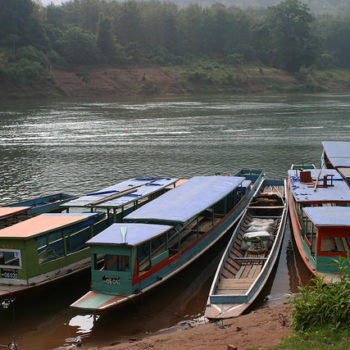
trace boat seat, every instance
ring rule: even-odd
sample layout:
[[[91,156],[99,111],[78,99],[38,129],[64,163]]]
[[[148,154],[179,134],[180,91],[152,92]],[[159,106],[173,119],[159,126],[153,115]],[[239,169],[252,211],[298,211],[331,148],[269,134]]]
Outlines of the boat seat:
[[[254,281],[254,279],[252,278],[247,278],[237,279],[229,278],[231,279],[222,278],[220,281],[217,289],[222,290],[224,289],[229,290],[245,290],[249,289],[249,288]]]

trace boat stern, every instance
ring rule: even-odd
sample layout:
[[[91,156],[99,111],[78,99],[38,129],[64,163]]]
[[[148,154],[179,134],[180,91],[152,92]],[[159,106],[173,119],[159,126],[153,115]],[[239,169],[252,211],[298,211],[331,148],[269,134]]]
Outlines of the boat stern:
[[[113,307],[117,306],[117,305],[125,302],[129,297],[125,295],[111,295],[94,291],[90,291],[79,299],[69,306],[72,308],[88,310],[104,310]]]

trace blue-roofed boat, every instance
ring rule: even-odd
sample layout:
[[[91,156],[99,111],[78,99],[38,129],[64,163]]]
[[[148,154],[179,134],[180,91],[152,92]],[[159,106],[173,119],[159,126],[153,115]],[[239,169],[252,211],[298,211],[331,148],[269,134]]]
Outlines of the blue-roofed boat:
[[[273,270],[277,263],[283,240],[288,212],[288,206],[286,196],[286,181],[265,179],[258,194],[254,197],[231,236],[216,272],[211,286],[204,316],[212,320],[226,319],[239,316],[250,307],[260,294],[272,274]]]
[[[342,226],[344,220],[339,216],[343,209],[350,206],[350,189],[341,175],[334,169],[316,169],[307,171],[289,170],[288,175],[288,196],[290,217],[293,234],[298,251],[305,265],[314,276],[321,276],[325,282],[330,282],[339,280],[339,271],[333,260],[340,256],[345,256],[349,252],[348,248],[349,238],[347,233],[337,229],[337,226]],[[324,215],[322,225],[319,220],[322,212]],[[332,216],[337,212],[337,216]]]
[[[321,160],[321,167],[329,169],[336,169],[345,180],[350,184],[350,142],[334,141],[322,141],[323,149]]]
[[[124,217],[123,223],[114,224],[87,242],[91,249],[92,269],[91,290],[81,298],[70,306],[81,309],[101,311],[120,306],[143,295],[166,281],[194,261],[223,237],[235,224],[241,216],[247,204],[260,188],[264,172],[243,170],[239,173],[245,176],[198,176],[191,179]],[[99,256],[103,256],[103,264],[99,265],[98,260]]]
[[[57,193],[55,194],[39,197],[16,203],[9,204],[5,206],[0,206],[0,228],[6,227],[14,224],[20,221],[27,219],[32,216],[40,214],[40,213],[56,211],[60,205],[74,198],[74,196],[69,194],[63,193]]]
[[[128,180],[118,184],[70,201],[62,204],[58,209],[62,212],[40,214],[0,230],[0,298],[5,298],[26,293],[90,268],[90,253],[86,241],[102,231],[113,223],[120,222],[124,216],[165,192],[169,190],[169,186],[173,186],[178,179],[172,178],[138,178]]]

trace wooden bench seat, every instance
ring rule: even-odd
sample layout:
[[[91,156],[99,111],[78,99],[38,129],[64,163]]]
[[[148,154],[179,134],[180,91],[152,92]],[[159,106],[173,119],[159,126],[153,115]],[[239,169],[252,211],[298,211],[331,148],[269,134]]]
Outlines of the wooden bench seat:
[[[224,278],[223,277],[220,281],[217,289],[220,290],[245,290],[249,289],[249,288],[254,281],[254,279],[250,278],[235,279],[231,278],[230,279]]]

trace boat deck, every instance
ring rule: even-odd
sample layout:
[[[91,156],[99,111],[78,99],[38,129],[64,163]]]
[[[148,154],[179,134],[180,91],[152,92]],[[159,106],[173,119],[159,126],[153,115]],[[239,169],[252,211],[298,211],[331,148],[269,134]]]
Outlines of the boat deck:
[[[271,213],[271,215],[274,219],[274,228],[273,235],[275,236],[278,230],[280,219],[280,214],[284,206],[275,204],[272,200],[268,201],[263,198],[263,200],[252,203],[248,214],[231,249],[229,257],[227,258],[220,275],[220,279],[215,291],[215,295],[230,294],[245,294],[256,279],[263,267],[269,251],[261,251],[253,252],[243,251],[241,247],[243,236],[246,231],[249,224],[255,217],[257,218],[262,216],[268,218],[267,214]],[[276,194],[282,198],[283,198],[283,186],[270,186],[264,188],[263,192],[265,193]]]

